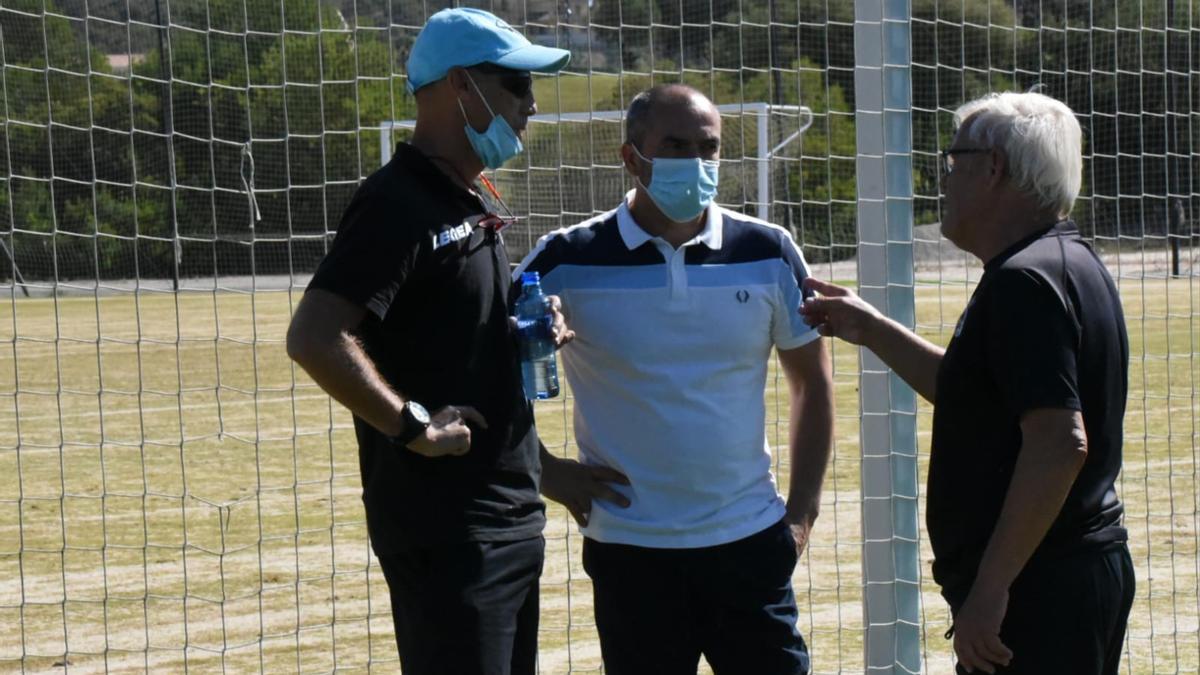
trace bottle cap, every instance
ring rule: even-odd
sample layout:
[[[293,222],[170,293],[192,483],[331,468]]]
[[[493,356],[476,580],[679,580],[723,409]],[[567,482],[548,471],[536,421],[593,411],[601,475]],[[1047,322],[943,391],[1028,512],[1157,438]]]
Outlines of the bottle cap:
[[[540,284],[540,274],[535,271],[530,272],[524,272],[522,275],[522,285]]]

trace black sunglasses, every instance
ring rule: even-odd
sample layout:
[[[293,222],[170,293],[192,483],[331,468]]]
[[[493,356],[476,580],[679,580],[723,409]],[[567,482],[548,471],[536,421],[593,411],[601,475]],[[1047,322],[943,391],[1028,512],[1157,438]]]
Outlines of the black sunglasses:
[[[992,148],[958,148],[954,149],[945,149],[940,152],[945,173],[948,174],[952,172],[955,164],[955,155],[962,154],[972,154],[990,152]]]
[[[530,72],[514,70],[489,63],[481,63],[469,67],[469,69],[486,75],[495,76],[503,88],[519,99],[524,99],[532,91],[533,81]]]

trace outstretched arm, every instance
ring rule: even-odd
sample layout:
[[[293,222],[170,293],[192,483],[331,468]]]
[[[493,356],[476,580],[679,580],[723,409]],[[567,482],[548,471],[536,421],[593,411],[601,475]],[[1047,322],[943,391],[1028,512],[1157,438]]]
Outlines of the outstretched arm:
[[[945,350],[924,339],[895,321],[885,316],[849,289],[809,277],[804,282],[804,288],[821,294],[805,301],[800,311],[809,325],[817,327],[823,335],[836,337],[870,349],[918,393],[930,402],[935,399],[937,371]]]

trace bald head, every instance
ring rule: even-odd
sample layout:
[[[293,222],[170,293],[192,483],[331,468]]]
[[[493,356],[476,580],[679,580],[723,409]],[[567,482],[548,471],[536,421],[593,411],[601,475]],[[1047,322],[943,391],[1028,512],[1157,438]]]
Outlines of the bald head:
[[[640,93],[634,97],[626,114],[626,142],[642,148],[647,135],[661,122],[665,120],[673,124],[685,117],[715,120],[719,125],[719,112],[709,99],[696,89],[684,84],[673,83],[655,86]]]

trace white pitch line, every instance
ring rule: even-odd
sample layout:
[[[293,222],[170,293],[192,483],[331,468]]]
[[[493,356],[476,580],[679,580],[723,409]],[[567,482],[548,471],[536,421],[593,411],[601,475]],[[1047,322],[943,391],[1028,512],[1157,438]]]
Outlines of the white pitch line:
[[[133,407],[114,410],[78,412],[71,412],[62,414],[36,415],[21,414],[19,419],[23,422],[53,421],[83,418],[99,418],[103,413],[103,417],[151,413],[172,412],[180,410],[191,411],[218,408],[218,401],[213,402],[186,404],[171,406]],[[236,396],[243,400],[235,401],[219,401],[221,407],[244,406],[255,404],[268,404],[325,399],[330,399],[327,394],[295,395],[286,397],[250,399],[241,394],[230,393],[229,396]],[[188,394],[198,394],[202,392],[188,392]],[[159,394],[147,394],[156,398]]]

